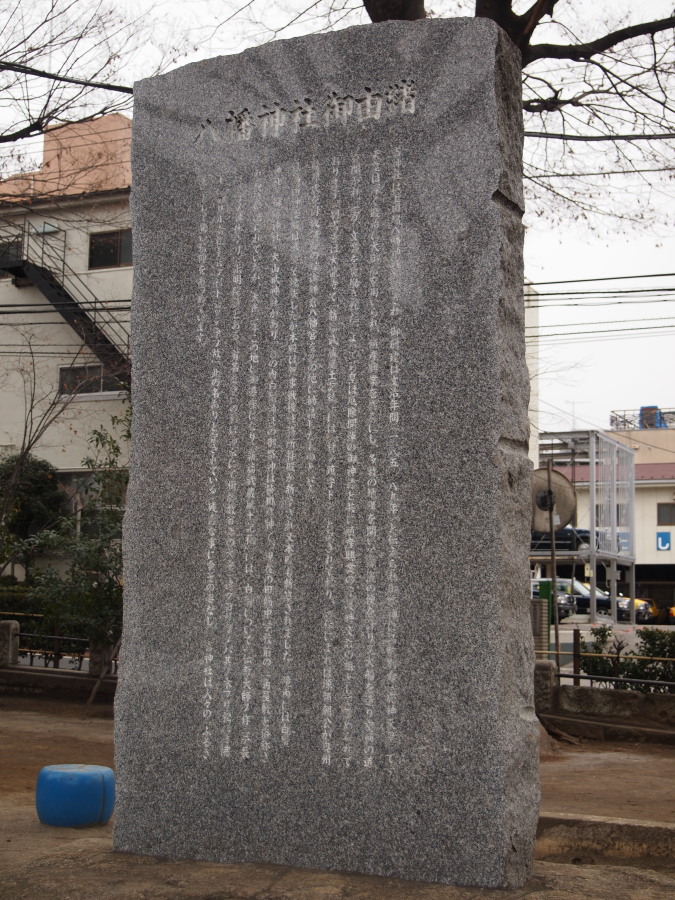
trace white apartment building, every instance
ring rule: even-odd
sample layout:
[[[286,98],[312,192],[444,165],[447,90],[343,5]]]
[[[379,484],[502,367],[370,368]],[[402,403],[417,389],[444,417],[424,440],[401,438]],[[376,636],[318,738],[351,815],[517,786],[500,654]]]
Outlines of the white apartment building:
[[[634,480],[633,498],[621,497],[621,483],[615,496],[617,531],[621,532],[621,518],[630,503],[632,528],[631,545],[627,554],[635,559],[636,596],[658,600],[662,606],[675,606],[675,410],[662,410],[654,406],[646,406],[636,410],[611,412],[611,427],[604,435],[611,441],[629,448],[634,456],[633,479],[623,478],[623,488]],[[561,469],[576,487],[578,505],[575,523],[576,528],[591,531],[608,512],[601,513],[596,496],[594,517],[589,499],[589,467],[585,458],[579,455],[577,464],[571,465],[569,451],[561,460]],[[569,449],[593,432],[572,432],[557,436]],[[627,595],[630,589],[626,568],[622,572],[619,558],[620,589]],[[542,435],[542,450],[550,449],[556,435]],[[598,572],[599,580],[603,581],[603,572]],[[596,482],[604,477],[596,474]]]
[[[50,462],[62,473],[64,486],[76,479],[87,451],[87,439],[93,427],[110,427],[111,416],[122,414],[130,376],[129,351],[129,320],[132,283],[131,228],[129,207],[131,121],[118,113],[87,123],[52,128],[45,134],[42,166],[37,171],[11,177],[0,184],[0,458],[19,452],[46,417],[51,422],[32,448],[33,454]]]

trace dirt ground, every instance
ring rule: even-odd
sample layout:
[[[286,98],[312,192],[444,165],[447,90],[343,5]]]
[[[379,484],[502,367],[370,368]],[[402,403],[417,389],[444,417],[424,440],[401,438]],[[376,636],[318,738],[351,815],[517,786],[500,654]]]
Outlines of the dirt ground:
[[[421,884],[346,874],[311,872],[275,866],[230,866],[191,862],[174,862],[111,852],[111,825],[87,829],[50,828],[39,823],[34,808],[35,781],[41,766],[62,763],[83,763],[113,766],[112,717],[110,707],[97,707],[93,716],[83,718],[81,705],[0,696],[0,900],[91,900],[162,900],[175,897],[184,900],[344,900],[413,900],[465,900],[505,895],[501,892]],[[638,822],[675,823],[675,748],[653,744],[600,743],[586,741],[579,745],[545,742],[541,764],[542,814],[567,814],[628,819]],[[657,900],[675,896],[675,873],[670,866],[642,867],[605,865],[603,860],[580,858],[564,862],[537,861],[534,876],[522,891],[508,892],[507,897],[549,900],[603,900]]]

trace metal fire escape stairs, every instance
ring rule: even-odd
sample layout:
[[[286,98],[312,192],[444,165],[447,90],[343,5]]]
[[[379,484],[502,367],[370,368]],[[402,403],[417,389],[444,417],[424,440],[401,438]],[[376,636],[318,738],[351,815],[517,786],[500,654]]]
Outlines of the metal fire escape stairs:
[[[100,361],[105,374],[114,376],[123,384],[130,385],[129,325],[115,315],[114,306],[101,301],[81,278],[65,263],[65,232],[53,226],[43,226],[43,230],[37,230],[28,220],[21,224],[0,221],[0,269],[12,275],[16,286],[34,285],[75,332],[87,347]]]

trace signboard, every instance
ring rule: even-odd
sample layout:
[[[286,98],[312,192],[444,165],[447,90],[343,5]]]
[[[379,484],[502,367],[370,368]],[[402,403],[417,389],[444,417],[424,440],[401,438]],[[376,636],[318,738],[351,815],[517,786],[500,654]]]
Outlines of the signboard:
[[[656,539],[656,547],[657,551],[671,551],[671,532],[657,532]]]

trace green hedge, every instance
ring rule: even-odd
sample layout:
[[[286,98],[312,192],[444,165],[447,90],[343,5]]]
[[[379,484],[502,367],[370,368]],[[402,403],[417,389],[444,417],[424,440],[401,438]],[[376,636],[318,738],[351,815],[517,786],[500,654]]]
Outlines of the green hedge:
[[[588,657],[581,656],[581,672],[591,676],[596,675],[675,683],[675,631],[644,627],[637,630],[638,640],[635,651],[626,651],[624,642],[614,636],[610,626],[598,626],[592,628],[593,642],[588,644],[581,638],[581,653],[609,654],[610,658]],[[611,683],[612,688],[624,690],[633,690],[645,693],[675,693],[675,688],[656,684],[639,684]],[[658,657],[658,660],[640,659],[636,657]]]
[[[13,585],[0,584],[0,611],[9,612],[40,613],[41,609],[35,608],[36,604],[34,600],[28,601],[28,594],[29,588],[23,584]]]

